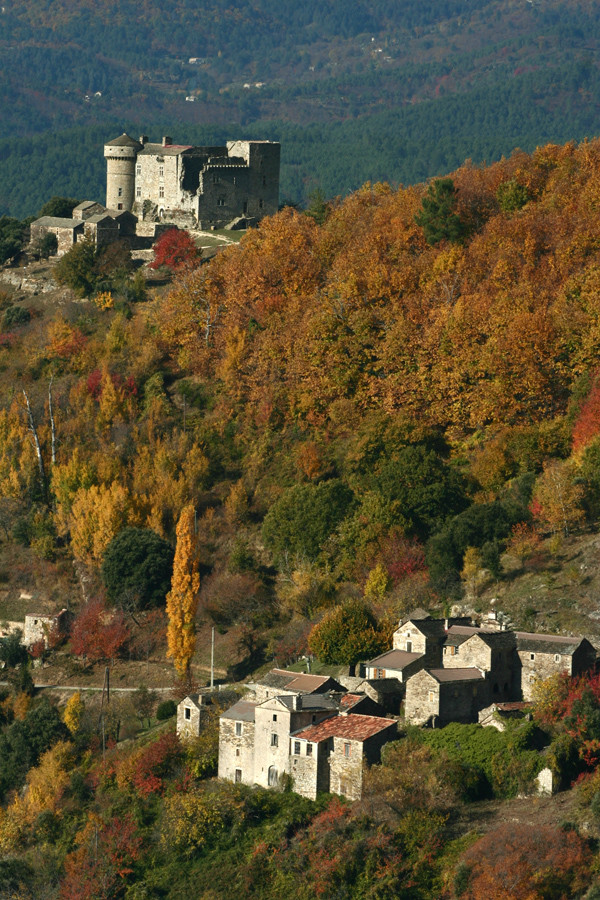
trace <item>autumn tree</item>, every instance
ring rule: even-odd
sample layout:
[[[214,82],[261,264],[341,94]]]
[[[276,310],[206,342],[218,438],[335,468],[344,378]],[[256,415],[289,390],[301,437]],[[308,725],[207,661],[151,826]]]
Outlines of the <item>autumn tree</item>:
[[[353,668],[359,660],[371,658],[384,650],[382,637],[370,607],[361,599],[350,599],[327,613],[319,623],[314,626],[308,637],[309,648],[323,663],[335,665],[347,665]]]
[[[200,260],[200,252],[189,232],[180,230],[174,227],[164,232],[155,243],[153,248],[154,258],[149,267],[155,269],[164,266],[175,272],[185,268],[191,267]]]
[[[168,649],[167,656],[172,658],[177,672],[183,680],[189,675],[191,661],[195,648],[196,635],[195,630],[195,619],[200,584],[195,532],[195,511],[193,505],[188,505],[182,511],[177,526],[177,536],[171,585],[171,589],[167,595],[166,606],[168,619],[167,632]]]
[[[544,470],[535,483],[531,506],[534,517],[542,526],[554,533],[561,532],[566,536],[583,523],[584,516],[582,505],[584,489],[575,479],[575,473],[568,462],[553,460],[544,464]]]
[[[71,650],[75,655],[85,657],[93,661],[112,659],[118,656],[130,636],[121,611],[111,611],[107,609],[102,599],[98,598],[90,601],[84,605],[75,618],[71,627]]]
[[[541,900],[552,897],[579,897],[589,883],[591,855],[588,845],[574,830],[566,830],[543,825],[516,825],[512,823],[490,832],[474,844],[461,858],[468,869],[468,888],[464,895],[471,900]]]

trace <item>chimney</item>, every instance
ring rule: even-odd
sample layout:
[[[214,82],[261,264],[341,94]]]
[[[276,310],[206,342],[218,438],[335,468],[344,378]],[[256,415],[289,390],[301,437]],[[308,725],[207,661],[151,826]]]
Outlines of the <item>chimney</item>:
[[[292,710],[297,711],[302,709],[302,699],[301,695],[294,694],[292,697]]]
[[[139,143],[143,144],[141,145],[144,146],[148,141],[148,136],[146,135],[141,135],[139,138]]]
[[[172,145],[172,138],[169,136],[163,136],[162,141],[162,146],[165,147]]]

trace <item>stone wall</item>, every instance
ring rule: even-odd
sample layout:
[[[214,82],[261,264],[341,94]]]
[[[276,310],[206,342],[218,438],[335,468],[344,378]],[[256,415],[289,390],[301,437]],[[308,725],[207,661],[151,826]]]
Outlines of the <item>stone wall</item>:
[[[421,671],[409,679],[406,684],[405,705],[405,719],[413,724],[425,724],[434,717],[439,717],[440,711],[440,685],[427,671]]]
[[[243,721],[237,722],[232,719],[221,718],[219,728],[219,743],[218,776],[234,782],[238,781],[245,784],[254,784],[255,752],[254,748],[255,732],[255,726],[253,722]],[[240,774],[236,779],[236,771]]]
[[[350,800],[358,800],[362,797],[363,749],[362,742],[340,737],[333,737],[333,746],[329,754],[329,791],[344,796]]]

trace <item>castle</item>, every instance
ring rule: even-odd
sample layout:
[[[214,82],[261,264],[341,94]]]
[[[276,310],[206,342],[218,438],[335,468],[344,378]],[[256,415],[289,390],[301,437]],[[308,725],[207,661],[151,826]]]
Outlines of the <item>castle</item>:
[[[184,226],[211,229],[223,227],[241,217],[250,224],[277,212],[279,200],[280,143],[266,141],[230,141],[224,146],[195,146],[174,144],[169,136],[162,137],[162,143],[151,143],[144,134],[137,141],[125,133],[104,145],[104,153],[107,163],[107,208],[132,212],[141,220],[167,220]]]

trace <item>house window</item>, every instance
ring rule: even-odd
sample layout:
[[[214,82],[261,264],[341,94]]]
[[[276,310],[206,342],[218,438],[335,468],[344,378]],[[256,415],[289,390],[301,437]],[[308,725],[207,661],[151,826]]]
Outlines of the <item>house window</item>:
[[[386,669],[376,668],[375,671],[375,678],[378,679],[384,679],[386,676]]]
[[[160,185],[162,186],[159,186],[159,198],[164,198],[165,194],[164,193],[164,186]]]
[[[406,644],[406,652],[412,652],[412,641],[407,641]]]
[[[138,186],[136,189],[136,195],[137,197],[141,197],[141,187]]]
[[[474,697],[476,697],[478,692],[477,685],[474,685],[472,691]]]
[[[435,694],[433,691],[429,691],[429,702],[431,703],[435,702]]]
[[[535,660],[535,653],[530,653],[530,660]]]
[[[316,716],[314,713],[312,716],[312,723],[314,724],[316,721]]]
[[[164,166],[162,165],[160,166],[159,167],[159,177],[164,177]]]
[[[240,722],[236,722],[235,725],[235,732],[236,736],[241,736],[242,734],[242,723]]]
[[[240,752],[239,748],[236,748],[236,754],[235,752],[236,757],[239,757],[240,756]]]
[[[271,737],[271,746],[274,747],[278,747],[278,735],[272,732]]]
[[[349,758],[351,757],[351,744],[349,743],[344,743],[344,757]]]
[[[307,756],[311,756],[312,754],[313,747],[312,743],[308,742],[306,746],[306,754]]]
[[[270,766],[268,772],[268,785],[272,787],[278,785],[278,771],[276,767]]]
[[[295,741],[294,744],[294,754],[296,755],[300,755],[301,750],[301,746],[299,741]]]
[[[184,717],[186,720],[190,720],[191,718],[191,709],[186,707],[184,710]]]
[[[277,714],[273,714],[272,719],[273,722],[277,722]]]
[[[561,661],[561,657],[559,654],[555,654],[554,656],[554,660],[557,664],[558,663]]]
[[[224,207],[225,205],[225,199],[223,198],[219,198],[217,202],[217,205],[220,207]]]
[[[242,770],[236,768],[235,771],[235,783],[241,783],[242,781]]]
[[[261,210],[264,206],[264,202],[263,199],[259,199],[259,207]]]

